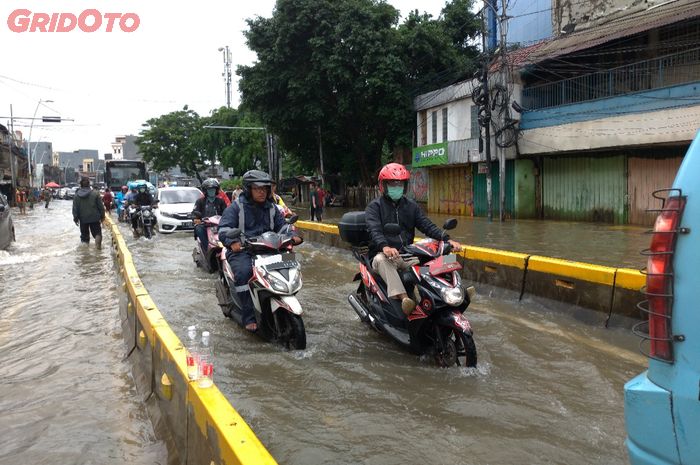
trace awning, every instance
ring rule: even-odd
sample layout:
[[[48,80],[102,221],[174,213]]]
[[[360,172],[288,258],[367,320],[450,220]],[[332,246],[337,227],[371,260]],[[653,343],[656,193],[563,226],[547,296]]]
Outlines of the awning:
[[[582,50],[589,49],[608,42],[671,24],[695,18],[700,16],[700,6],[697,0],[670,0],[670,1],[649,7],[643,10],[633,11],[623,16],[588,29],[563,35],[516,51],[510,54],[509,61],[517,66],[537,63],[560,56],[567,55]]]

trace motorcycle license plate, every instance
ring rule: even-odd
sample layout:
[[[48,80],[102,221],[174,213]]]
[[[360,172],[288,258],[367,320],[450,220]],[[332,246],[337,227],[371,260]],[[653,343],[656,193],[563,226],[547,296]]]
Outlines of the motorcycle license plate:
[[[296,261],[294,252],[286,252],[288,253],[283,253],[277,256],[281,260],[267,264],[266,266],[268,270],[274,270],[281,269],[290,268],[298,266],[298,263]]]

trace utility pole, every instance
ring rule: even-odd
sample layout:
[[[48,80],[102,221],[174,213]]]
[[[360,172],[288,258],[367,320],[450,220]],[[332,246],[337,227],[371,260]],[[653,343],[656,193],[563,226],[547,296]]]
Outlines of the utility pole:
[[[489,221],[493,221],[492,188],[491,163],[490,144],[490,131],[491,117],[489,93],[488,72],[490,61],[488,58],[486,30],[486,13],[489,6],[487,1],[487,6],[482,11],[482,33],[483,61],[482,84],[484,95],[484,107],[485,109],[483,118],[484,122],[485,136],[486,174],[487,216]]]
[[[228,44],[226,47],[221,47],[217,50],[223,52],[224,64],[224,71],[221,75],[224,76],[226,91],[226,96],[227,108],[231,108],[231,56]]]
[[[319,152],[320,162],[320,172],[321,186],[319,187],[322,187],[324,182],[324,166],[323,157],[322,136],[321,126],[319,123],[318,128]]]
[[[14,154],[13,150],[14,142],[13,113],[12,104],[10,104],[10,112],[9,133],[8,142],[9,154],[9,158],[11,169],[11,194],[13,198],[9,199],[11,204],[14,204],[16,192],[17,182],[17,178],[16,171]]]
[[[507,1],[501,0],[502,12],[499,23],[500,28],[500,44],[501,66],[500,76],[503,81],[503,88],[508,89],[508,80],[507,69],[508,71],[506,52],[506,27],[507,23],[506,6]],[[500,217],[501,222],[505,221],[506,210],[505,205],[505,189],[506,177],[505,173],[506,169],[505,147],[499,147],[499,195]]]

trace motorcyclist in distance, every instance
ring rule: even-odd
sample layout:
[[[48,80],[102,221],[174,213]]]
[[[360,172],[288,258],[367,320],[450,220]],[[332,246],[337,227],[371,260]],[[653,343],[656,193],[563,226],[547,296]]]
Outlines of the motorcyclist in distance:
[[[409,266],[400,256],[402,247],[413,243],[416,228],[430,238],[438,240],[448,240],[455,252],[461,250],[461,244],[449,239],[447,232],[436,226],[423,212],[415,201],[405,196],[410,174],[402,164],[390,163],[381,168],[378,178],[381,196],[369,203],[365,210],[367,228],[370,234],[370,255],[373,269],[378,272],[387,285],[388,297],[401,301],[401,307],[405,315],[411,314],[416,306],[416,302],[408,296],[397,270],[403,270]],[[401,228],[401,236],[384,236],[383,226],[389,223],[398,223]]]
[[[226,208],[226,204],[223,199],[219,196],[220,188],[219,182],[213,178],[209,178],[202,183],[200,188],[204,195],[195,202],[195,206],[193,210],[194,232],[195,239],[199,238],[202,250],[202,253],[206,253],[208,249],[208,243],[207,230],[202,221],[203,218],[211,217],[217,215],[222,215]]]
[[[243,175],[244,190],[239,196],[224,212],[219,224],[219,232],[227,228],[240,228],[243,236],[234,240],[221,233],[220,240],[227,249],[227,259],[234,273],[235,279],[235,289],[242,303],[242,321],[247,330],[253,332],[257,330],[257,325],[255,321],[253,304],[247,283],[252,276],[252,255],[242,248],[242,237],[250,238],[258,236],[268,231],[280,232],[286,223],[282,214],[271,200],[271,178],[267,173],[257,170],[250,170]],[[296,232],[292,232],[294,245],[299,245],[303,241]]]
[[[145,182],[137,182],[134,187],[136,194],[129,198],[128,203],[135,205],[138,209],[143,206],[153,206],[155,203],[153,197],[149,191],[147,186]],[[132,230],[136,231],[137,227],[137,215],[134,213],[131,217]]]
[[[124,206],[128,192],[128,187],[124,185],[125,186],[121,186],[121,190],[115,196],[115,202],[117,209],[117,213],[118,217],[119,217]]]

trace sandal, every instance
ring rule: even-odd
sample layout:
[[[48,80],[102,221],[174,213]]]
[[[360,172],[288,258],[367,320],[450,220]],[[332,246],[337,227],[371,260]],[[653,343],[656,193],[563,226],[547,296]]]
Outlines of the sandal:
[[[257,323],[253,322],[245,325],[245,329],[250,332],[256,332],[257,330]]]

